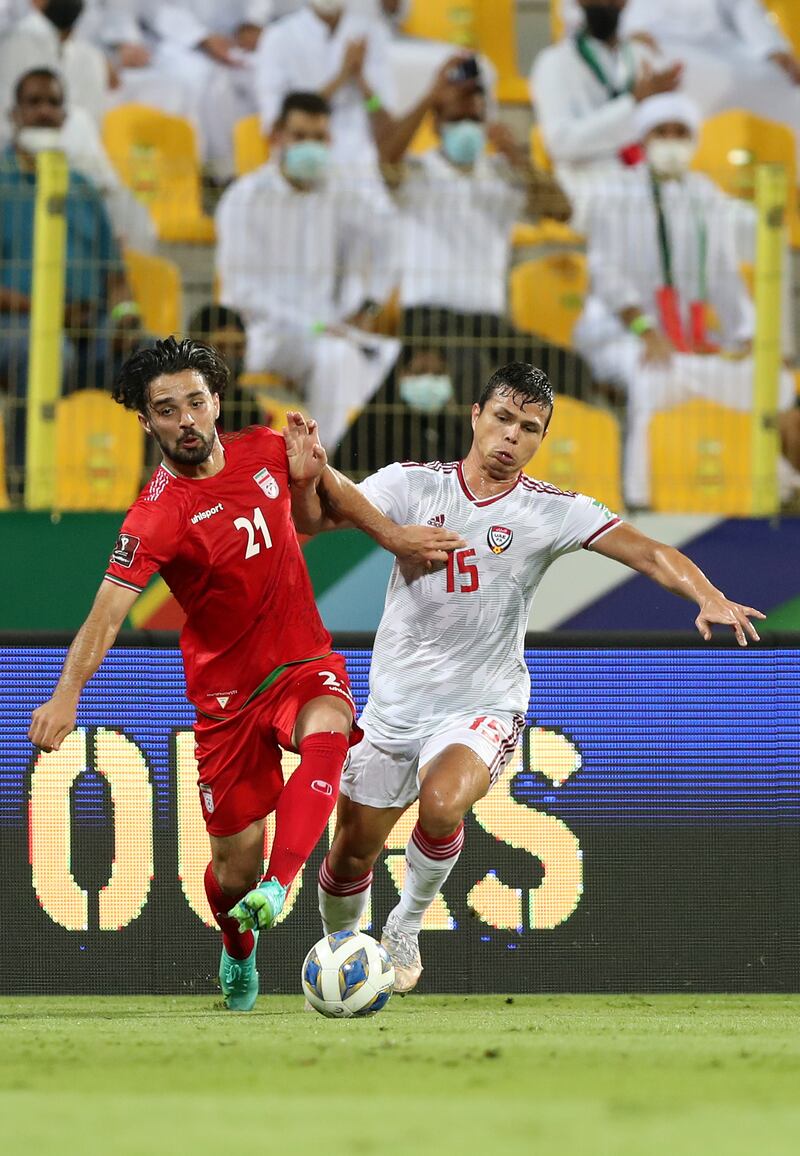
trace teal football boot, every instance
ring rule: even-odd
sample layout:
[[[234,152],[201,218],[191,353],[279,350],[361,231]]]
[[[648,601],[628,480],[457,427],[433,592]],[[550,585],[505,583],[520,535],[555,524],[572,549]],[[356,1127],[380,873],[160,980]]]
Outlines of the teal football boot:
[[[246,894],[227,914],[238,921],[240,931],[264,931],[272,927],[283,908],[287,891],[275,878],[271,880],[264,880],[257,887]]]
[[[219,979],[225,1006],[229,1010],[239,1012],[248,1012],[253,1009],[259,990],[259,976],[256,966],[256,953],[258,938],[258,931],[254,931],[254,945],[250,954],[244,959],[236,959],[230,956],[223,946],[220,960]]]

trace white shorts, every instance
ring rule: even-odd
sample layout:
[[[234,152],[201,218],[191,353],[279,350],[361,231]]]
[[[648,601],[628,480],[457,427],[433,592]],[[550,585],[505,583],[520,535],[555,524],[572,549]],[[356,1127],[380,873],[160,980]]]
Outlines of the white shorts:
[[[343,771],[340,787],[341,793],[356,803],[377,808],[406,807],[418,798],[420,784],[417,772],[448,747],[456,744],[468,747],[486,764],[490,775],[490,786],[495,783],[514,754],[524,723],[524,717],[514,712],[488,715],[459,715],[444,718],[428,736],[411,740],[386,739],[373,733],[351,749],[349,761]]]

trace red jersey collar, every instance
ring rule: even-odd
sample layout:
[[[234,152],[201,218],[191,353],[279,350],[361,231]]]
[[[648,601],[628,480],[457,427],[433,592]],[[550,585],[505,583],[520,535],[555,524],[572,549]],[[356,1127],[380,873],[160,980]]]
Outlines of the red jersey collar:
[[[463,467],[463,459],[457,463],[457,476],[461,487],[468,500],[479,507],[483,507],[503,499],[515,490],[519,482],[522,475],[521,471],[510,487],[498,494],[485,499],[480,499],[475,496],[470,489],[464,476]]]

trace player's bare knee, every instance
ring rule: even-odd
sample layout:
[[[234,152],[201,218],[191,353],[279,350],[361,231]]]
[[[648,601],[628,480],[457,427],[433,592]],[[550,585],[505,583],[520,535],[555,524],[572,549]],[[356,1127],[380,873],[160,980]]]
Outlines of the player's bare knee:
[[[442,838],[456,831],[463,818],[464,810],[460,801],[433,781],[426,779],[421,786],[419,801],[419,821],[422,828],[426,833],[435,838]]]
[[[244,858],[226,857],[214,860],[214,874],[222,890],[227,894],[238,896],[257,884],[259,878],[261,864],[251,861],[249,857]]]
[[[338,830],[327,857],[329,867],[334,874],[342,878],[360,878],[371,870],[383,846],[374,849],[366,841],[359,839],[358,834],[343,827]]]

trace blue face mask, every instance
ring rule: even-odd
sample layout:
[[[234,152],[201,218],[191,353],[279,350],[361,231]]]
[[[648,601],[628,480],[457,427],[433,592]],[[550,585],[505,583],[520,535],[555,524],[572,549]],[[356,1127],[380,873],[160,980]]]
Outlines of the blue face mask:
[[[308,140],[294,143],[285,148],[282,158],[282,165],[285,175],[291,180],[310,185],[319,184],[327,174],[330,157],[329,146],[321,142]]]
[[[470,120],[462,120],[443,125],[441,133],[442,147],[445,155],[453,164],[465,167],[473,165],[482,154],[485,148],[486,140],[486,132],[483,123]]]

